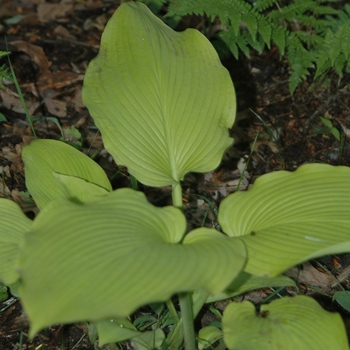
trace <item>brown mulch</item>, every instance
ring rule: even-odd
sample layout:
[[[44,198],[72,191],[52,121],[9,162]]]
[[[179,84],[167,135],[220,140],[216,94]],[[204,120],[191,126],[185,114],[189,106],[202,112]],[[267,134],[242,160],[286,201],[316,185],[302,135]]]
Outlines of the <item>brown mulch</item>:
[[[236,88],[239,114],[231,135],[235,138],[235,146],[226,152],[222,164],[216,171],[206,174],[190,174],[184,182],[184,196],[190,228],[200,226],[205,214],[207,225],[216,225],[215,216],[205,201],[193,194],[205,196],[217,206],[221,199],[235,190],[247,157],[254,152],[241,188],[246,188],[260,175],[281,169],[294,170],[302,164],[320,162],[335,165],[350,165],[350,97],[349,74],[340,79],[331,72],[325,78],[314,83],[311,76],[291,95],[288,85],[288,65],[280,59],[277,51],[273,48],[260,55],[252,52],[250,58],[241,57],[238,61],[232,58],[222,61],[230,72]],[[101,138],[81,99],[81,90],[85,71],[90,61],[98,52],[100,38],[106,23],[119,4],[119,1],[88,0],[84,1],[2,0],[0,4],[0,51],[8,49],[11,53],[10,58],[28,108],[32,116],[41,117],[35,124],[38,137],[59,139],[61,135],[58,127],[47,116],[57,118],[63,130],[67,131],[74,125],[82,134],[82,149],[86,154],[100,153],[96,159],[111,179],[119,169],[104,149]],[[7,118],[7,122],[0,123],[0,171],[4,182],[0,182],[0,196],[14,200],[26,211],[33,211],[32,206],[27,204],[20,191],[26,191],[21,153],[21,148],[30,143],[33,137],[13,82],[2,81],[5,87],[0,90],[0,112]],[[78,343],[76,349],[95,349],[88,336],[87,326],[83,324],[51,327],[41,333],[31,342],[27,341],[28,322],[18,301],[8,307],[10,300],[0,305],[0,331],[0,349],[19,349],[22,336],[22,349],[62,349],[71,349]],[[325,266],[338,276],[350,266],[347,255],[324,260]],[[324,271],[315,272],[315,267],[307,265],[310,274],[305,277],[303,288],[307,288],[308,278],[315,278],[321,284],[326,284],[325,295],[330,294],[332,281],[322,275]],[[161,205],[169,200],[167,193],[140,186],[154,204]],[[321,122],[320,117],[328,118],[342,134],[343,142],[338,141]],[[112,181],[114,188],[128,186],[130,182],[127,172],[123,170]],[[348,288],[348,273],[343,274],[341,282]],[[188,25],[195,26],[196,18],[188,19]],[[326,298],[325,307],[329,307],[330,301]],[[257,141],[254,145],[254,139],[258,132]],[[342,312],[347,322],[348,316]]]

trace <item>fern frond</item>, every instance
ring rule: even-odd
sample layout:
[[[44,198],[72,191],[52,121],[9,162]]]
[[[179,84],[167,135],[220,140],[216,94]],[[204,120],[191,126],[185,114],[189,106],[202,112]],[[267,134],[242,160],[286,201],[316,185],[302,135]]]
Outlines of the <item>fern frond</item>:
[[[226,30],[219,35],[237,59],[240,50],[248,57],[252,48],[260,52],[264,49],[265,45],[269,48],[272,40],[276,45],[281,55],[286,55],[290,65],[290,78],[289,85],[292,92],[313,70],[316,78],[332,67],[338,74],[349,66],[350,56],[350,4],[342,4],[342,0],[278,0],[223,0],[170,0],[169,15],[185,15],[191,13],[199,15],[205,14],[211,18],[219,18]]]
[[[228,30],[223,32],[222,31],[221,37],[222,39],[230,49],[237,60],[239,56],[239,50],[240,50],[248,57],[250,57],[250,54],[247,40],[244,36],[240,35],[236,35],[236,33],[233,28],[228,28]]]
[[[345,67],[345,64],[348,59],[346,57],[342,52],[338,57],[334,63],[334,69],[338,76],[343,76],[343,72]]]
[[[341,26],[336,33],[335,36],[337,39],[341,44],[342,52],[344,53],[346,61],[350,59],[350,22],[347,22],[341,25]]]
[[[279,26],[275,25],[274,25],[272,30],[272,34],[271,37],[279,49],[279,50],[281,56],[284,54],[286,45],[287,36],[289,35],[287,31],[283,28]]]
[[[313,63],[315,60],[313,53],[305,49],[302,43],[297,36],[292,32],[287,39],[287,57],[290,64],[290,70],[289,87],[292,94],[298,85],[307,77],[310,73],[309,69],[314,67]]]
[[[9,55],[10,52],[4,51],[0,51],[0,58],[5,56]]]
[[[164,5],[169,1],[166,0],[138,0],[140,1],[148,6],[152,6],[152,5],[160,7]]]
[[[262,37],[263,36],[258,35],[256,40],[255,41],[250,43],[250,46],[260,54],[264,51],[265,47],[266,47],[265,42]]]
[[[193,14],[201,16],[205,15],[212,18],[219,17],[223,25],[229,25],[229,20],[228,13],[229,15],[230,4],[222,2],[221,6],[217,6],[210,0],[206,0],[200,1],[196,0],[178,1],[174,0],[170,2],[168,9],[168,16],[172,16],[176,15],[183,16],[189,14]],[[239,13],[239,19],[241,16]]]
[[[255,15],[250,11],[242,16],[241,21],[245,24],[249,31],[253,40],[254,41],[255,41],[257,32],[258,30],[258,23],[256,15]]]
[[[257,0],[255,3],[255,9],[259,11],[260,12],[262,12],[266,10],[271,7],[276,5],[276,1],[274,0]]]
[[[331,62],[329,58],[325,55],[322,55],[317,58],[316,63],[317,69],[315,75],[315,79],[316,79],[322,75],[328,70],[331,68]]]
[[[275,26],[272,26],[268,21],[264,20],[262,20],[263,15],[260,15],[258,25],[258,31],[264,41],[268,47],[269,49],[270,47],[270,42],[272,37],[274,36]],[[278,42],[273,39],[276,43]]]
[[[10,81],[12,81],[12,76],[11,72],[6,65],[1,65],[0,68],[0,83],[1,85],[1,81],[5,80]]]
[[[231,31],[229,30],[227,31],[223,31],[218,34],[219,38],[225,43],[232,53],[235,58],[238,59],[239,57],[239,48],[236,43],[234,39],[236,36],[236,35],[233,31],[233,35],[231,35]]]
[[[254,14],[258,15],[258,11],[253,11],[253,6],[244,0],[223,1],[215,2],[212,0],[172,0],[169,5],[169,16],[178,15],[183,16],[192,13],[198,15],[202,15],[204,14],[212,18],[219,17],[221,22],[225,26],[232,26],[238,35],[239,29],[243,16],[250,14],[254,15]],[[248,19],[250,25],[253,29],[252,17]]]
[[[317,53],[318,55],[316,62],[317,66],[317,70],[315,75],[315,79],[326,71],[325,70],[333,67],[338,75],[342,75],[340,72],[344,69],[345,65],[350,59],[350,23],[348,22],[342,24],[338,29],[336,33],[333,32],[329,29],[326,34],[326,36],[322,45],[321,44]]]

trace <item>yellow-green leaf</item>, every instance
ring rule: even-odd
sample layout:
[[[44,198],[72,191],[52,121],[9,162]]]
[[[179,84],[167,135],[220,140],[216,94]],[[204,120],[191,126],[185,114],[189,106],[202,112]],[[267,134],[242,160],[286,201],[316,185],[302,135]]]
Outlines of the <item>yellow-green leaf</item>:
[[[186,228],[185,217],[179,209],[172,207],[158,208],[151,205],[143,193],[128,189],[121,189],[89,202],[81,204],[67,200],[54,201],[44,208],[33,223],[33,228],[26,238],[20,262],[21,284],[19,291],[25,309],[31,322],[31,335],[47,325],[58,323],[68,323],[86,320],[95,321],[125,317],[142,305],[152,302],[168,300],[174,293],[203,289],[212,294],[217,293],[226,288],[244,267],[246,259],[245,247],[240,239],[230,238],[212,229],[202,228],[189,232],[181,244]]]
[[[99,55],[90,63],[85,76],[82,97],[102,135],[106,149],[110,152],[118,164],[126,165],[130,172],[142,183],[152,186],[177,185],[187,172],[203,172],[212,170],[219,165],[224,151],[233,141],[229,136],[228,130],[234,123],[236,106],[234,88],[228,71],[222,66],[215,50],[207,39],[198,30],[188,29],[180,33],[169,28],[144,5],[137,2],[127,2],[120,6],[108,23],[102,36]]]
[[[259,349],[280,350],[321,349],[344,350],[349,349],[345,327],[339,314],[326,311],[312,298],[304,296],[297,296],[293,298],[286,297],[276,300],[267,305],[262,305],[258,314],[253,304],[248,301],[240,303],[232,303],[228,305],[224,312],[223,319],[223,325],[224,339],[228,349],[252,350]]]
[[[218,219],[224,232],[230,236],[240,237],[247,246],[248,254],[248,261],[245,271],[254,275],[273,277],[279,274],[301,262],[320,256],[331,254],[350,252],[350,168],[342,166],[334,166],[318,164],[304,165],[294,172],[280,171],[264,175],[256,180],[252,188],[246,192],[235,193],[223,200],[220,207]]]
[[[76,196],[82,199],[81,192],[85,191],[85,199],[90,198],[96,191],[102,192],[112,190],[111,185],[103,169],[95,162],[87,156],[73,147],[66,144],[60,141],[52,140],[36,140],[22,149],[22,156],[25,166],[25,170],[26,186],[33,197],[38,207],[41,209],[51,201],[61,198],[72,198]],[[87,189],[88,184],[84,185],[84,181],[101,188],[100,191],[93,186],[90,186],[90,190]],[[76,182],[82,179],[81,183],[84,188],[78,187]],[[70,179],[66,177],[58,179],[60,175],[71,177]],[[72,177],[78,178],[75,181]],[[69,195],[67,193],[69,187]],[[70,184],[68,182],[75,182]]]
[[[30,230],[32,223],[23,213],[20,207],[15,203],[7,199],[0,198],[0,214],[1,218],[0,229],[0,280],[7,285],[15,283],[19,277],[17,260],[19,256],[19,250],[25,236]]]

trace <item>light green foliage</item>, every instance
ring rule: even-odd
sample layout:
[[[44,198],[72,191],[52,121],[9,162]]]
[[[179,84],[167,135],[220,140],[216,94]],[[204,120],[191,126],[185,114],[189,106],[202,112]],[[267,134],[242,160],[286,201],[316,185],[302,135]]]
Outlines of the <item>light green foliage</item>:
[[[340,305],[347,311],[350,312],[350,292],[346,290],[341,290],[343,291],[339,291],[334,294],[333,299],[335,301]]]
[[[325,126],[325,129],[326,133],[330,133],[339,141],[341,141],[341,135],[339,130],[333,126],[333,125],[332,121],[326,118],[322,117],[320,117],[320,118],[322,122]],[[314,128],[315,132],[320,133],[322,133],[322,129],[318,131],[316,126],[314,126]]]
[[[132,340],[133,346],[134,346],[136,350],[143,350],[160,349],[165,339],[165,335],[163,331],[158,328],[153,331],[147,331],[142,333],[136,337],[135,336]]]
[[[339,314],[327,312],[314,300],[305,296],[297,296],[293,298],[284,298],[274,301],[267,305],[262,305],[257,315],[254,305],[248,301],[240,303],[231,303],[225,310],[223,318],[223,329],[225,342],[228,349],[252,350],[253,349],[282,349],[286,350],[309,349],[328,349],[341,350],[349,348],[346,334],[342,320]],[[328,336],[332,333],[332,337]]]
[[[234,141],[229,137],[228,130],[233,124],[235,118],[236,106],[233,84],[227,70],[222,66],[214,49],[206,38],[196,30],[189,29],[181,33],[175,32],[158,19],[142,4],[131,3],[127,6],[122,6],[108,23],[102,37],[99,55],[91,62],[86,73],[82,95],[83,99],[101,132],[106,149],[111,153],[118,164],[126,165],[131,173],[142,183],[153,186],[177,185],[188,171],[204,172],[213,169],[219,165],[224,151]],[[116,66],[115,57],[119,58]]]
[[[30,229],[31,225],[31,221],[23,214],[19,206],[13,202],[6,199],[0,198],[0,211],[1,215],[0,234],[0,280],[4,282],[7,286],[14,283],[19,279],[19,274],[17,261],[20,253],[20,247],[24,239],[24,237]]]
[[[132,338],[141,334],[133,325],[127,318],[108,318],[110,319],[102,320],[98,321],[96,324],[99,337],[99,345],[101,346],[108,343],[119,342]]]
[[[345,70],[349,70],[350,44],[350,4],[345,4],[338,10],[340,1],[310,0],[279,1],[263,0],[250,1],[246,0],[219,1],[205,0],[172,0],[169,7],[169,16],[193,13],[200,15],[206,15],[212,18],[219,17],[226,29],[218,35],[228,46],[236,58],[241,50],[248,57],[251,47],[261,53],[265,46],[270,47],[271,41],[277,46],[281,54],[285,54],[290,64],[291,72],[289,84],[292,93],[300,82],[304,80],[316,64],[315,79],[331,67],[341,76]]]
[[[301,167],[294,173],[283,171],[273,173],[260,177],[249,191],[237,193],[224,199],[220,207],[218,220],[224,232],[230,236],[241,237],[248,249],[248,262],[245,271],[254,275],[274,277],[289,268],[303,261],[324,255],[350,251],[350,239],[349,235],[350,219],[348,201],[350,194],[350,167],[332,167],[320,164],[308,164]]]
[[[199,340],[198,349],[200,350],[210,348],[211,344],[212,344],[219,340],[223,338],[223,333],[219,328],[212,326],[207,326],[199,330],[198,336]]]
[[[244,271],[242,271],[236,279],[222,292],[215,295],[209,296],[205,302],[209,303],[238,296],[246,292],[251,291],[258,289],[273,287],[281,287],[288,286],[297,287],[295,282],[289,278],[283,275],[275,277],[257,276],[252,275]]]
[[[128,2],[121,6],[108,24],[98,56],[89,67],[85,79],[83,97],[101,130],[107,146],[116,159],[129,167],[140,181],[156,186],[173,185],[173,206],[158,208],[150,204],[144,194],[131,189],[113,190],[103,170],[87,156],[65,143],[52,140],[36,140],[23,149],[27,187],[41,210],[33,222],[26,218],[17,205],[5,199],[0,199],[0,280],[15,286],[31,323],[30,336],[52,323],[69,323],[88,320],[96,324],[102,343],[120,341],[130,337],[134,347],[141,350],[160,347],[179,350],[184,342],[186,350],[197,350],[192,322],[205,302],[230,297],[258,287],[294,285],[291,280],[277,275],[288,268],[311,257],[349,251],[350,201],[350,168],[316,164],[303,166],[294,173],[282,171],[264,175],[256,181],[252,189],[228,196],[221,205],[218,218],[224,234],[209,228],[198,228],[186,234],[186,221],[181,209],[181,179],[187,171],[214,170],[225,147],[231,144],[227,130],[234,118],[235,100],[233,86],[208,41],[192,30],[181,34],[174,33],[140,3]],[[254,306],[246,303],[229,305],[223,316],[224,339],[229,349],[281,349],[280,344],[297,344],[296,349],[311,348],[309,344],[333,344],[325,348],[346,349],[346,333],[338,315],[325,313],[315,301],[306,297],[298,297],[274,302],[261,308],[261,317],[256,316]],[[166,301],[174,323],[170,333],[165,332],[165,327],[140,332],[129,320],[129,315],[144,304]],[[198,335],[210,343],[221,337],[220,329],[206,328]],[[181,311],[181,318],[169,298],[178,293]],[[264,338],[257,335],[267,329]],[[258,346],[249,346],[256,339]],[[208,343],[197,345],[204,349]]]
[[[38,120],[44,119],[48,120],[52,122],[59,128],[61,135],[60,140],[65,142],[69,144],[78,149],[81,149],[82,145],[81,140],[81,134],[78,129],[76,129],[74,125],[64,131],[61,126],[60,122],[56,117],[48,116],[44,116],[42,117],[36,117],[32,118],[32,121],[35,122]]]
[[[78,149],[80,149],[82,146],[81,138],[81,134],[79,130],[74,127],[76,126],[72,125],[71,127],[65,130],[65,135],[66,137],[62,140],[64,141]]]
[[[72,181],[75,182],[81,179],[81,183],[88,182],[83,186],[87,186],[90,182],[90,187],[99,186],[102,190],[111,191],[111,185],[104,171],[92,160],[74,148],[62,142],[54,140],[36,140],[22,150],[22,157],[25,165],[26,185],[39,208],[41,209],[52,200],[62,198],[66,198],[67,192],[70,191],[69,198],[75,197],[74,190],[74,184],[70,185],[70,190],[68,190],[68,179],[62,177],[58,180],[57,176],[64,175],[72,177]],[[77,186],[77,196],[81,196],[81,191]],[[41,164],[40,168],[36,164]]]
[[[183,238],[186,226],[185,218],[181,211],[173,207],[157,208],[148,203],[144,194],[130,189],[120,189],[83,205],[74,203],[67,200],[55,201],[46,206],[36,220],[22,250],[22,257],[20,266],[22,282],[20,292],[23,304],[32,323],[31,334],[51,323],[66,323],[87,319],[96,321],[110,317],[126,317],[138,307],[153,301],[167,300],[173,293],[201,289],[213,294],[220,292],[238,275],[245,263],[245,251],[243,243],[237,239],[231,239],[214,230],[203,228],[196,229]]]

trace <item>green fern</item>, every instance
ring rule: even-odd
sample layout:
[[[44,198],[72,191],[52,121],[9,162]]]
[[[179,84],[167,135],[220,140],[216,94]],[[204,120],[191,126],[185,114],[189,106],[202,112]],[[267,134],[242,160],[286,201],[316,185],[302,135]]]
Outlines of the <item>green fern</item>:
[[[213,20],[218,17],[225,29],[219,34],[219,38],[224,41],[236,58],[241,51],[248,57],[251,49],[261,52],[272,44],[277,46],[281,55],[286,57],[290,65],[290,74],[289,85],[291,93],[313,71],[315,79],[330,69],[334,69],[337,74],[341,75],[344,69],[349,69],[350,51],[350,5],[341,5],[341,0],[296,0],[292,1],[282,0],[259,0],[253,1],[243,0],[170,0],[168,16],[194,14],[201,16],[205,15]],[[341,6],[338,10],[335,5]]]
[[[4,84],[1,82],[5,81],[3,80],[12,81],[12,76],[10,71],[6,65],[4,64],[2,65],[0,65],[0,87],[1,89],[5,89],[6,88]],[[6,51],[0,51],[0,58],[1,58],[8,55],[10,53]]]
[[[148,6],[154,13],[156,13],[160,10],[162,6],[166,4],[167,1],[165,0],[141,0],[141,2],[142,2]]]

